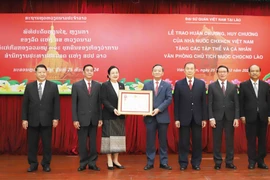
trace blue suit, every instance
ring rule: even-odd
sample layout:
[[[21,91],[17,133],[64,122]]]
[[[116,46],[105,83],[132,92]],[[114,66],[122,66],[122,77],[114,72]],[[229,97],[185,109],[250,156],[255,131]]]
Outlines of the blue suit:
[[[175,85],[174,94],[174,112],[175,120],[180,120],[179,141],[179,163],[181,167],[186,167],[188,164],[188,158],[190,138],[190,128],[192,131],[192,155],[191,164],[194,166],[199,166],[201,162],[202,156],[202,141],[201,137],[202,129],[201,124],[202,126],[202,120],[208,120],[207,113],[206,96],[206,92],[205,83],[198,79],[194,78],[192,89],[189,88],[186,77],[184,79],[177,81]]]
[[[155,141],[156,135],[156,131],[158,131],[159,144],[160,164],[168,164],[167,143],[167,134],[168,124],[170,123],[170,119],[168,110],[168,106],[171,104],[172,100],[172,91],[171,86],[170,84],[166,82],[161,80],[158,90],[158,91],[157,95],[155,95],[154,90],[154,82],[150,81],[144,84],[143,90],[152,90],[154,95],[153,96],[153,109],[159,109],[160,112],[155,116],[145,116],[144,121],[146,125],[147,133],[147,144],[146,149],[147,161],[147,165],[153,165],[156,152]]]

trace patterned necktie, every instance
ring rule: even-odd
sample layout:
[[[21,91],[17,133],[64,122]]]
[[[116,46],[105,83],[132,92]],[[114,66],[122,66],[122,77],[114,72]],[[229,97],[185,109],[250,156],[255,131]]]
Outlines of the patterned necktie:
[[[88,92],[90,95],[91,91],[91,84],[92,83],[88,82]]]
[[[156,81],[155,84],[156,82],[155,92],[155,96],[157,96],[158,92],[158,87],[159,89],[158,83],[160,83]]]
[[[42,83],[39,83],[38,92],[40,100],[41,100],[42,96],[42,85],[41,87]]]
[[[190,78],[189,83],[189,87],[191,91],[192,89],[192,80]]]
[[[254,89],[256,97],[258,97],[258,92],[257,83],[252,83],[254,84],[253,88],[254,86]]]
[[[221,82],[222,86],[222,90],[224,95],[225,95],[225,91],[227,91],[225,89],[224,82]]]

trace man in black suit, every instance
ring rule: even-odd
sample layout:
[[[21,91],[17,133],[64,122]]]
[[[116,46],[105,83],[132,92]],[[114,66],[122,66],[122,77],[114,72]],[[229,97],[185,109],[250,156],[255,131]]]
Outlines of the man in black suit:
[[[218,171],[221,167],[222,159],[221,146],[223,130],[224,128],[226,139],[226,168],[232,169],[236,169],[236,167],[233,163],[234,155],[234,128],[239,126],[238,118],[239,120],[239,100],[237,92],[237,86],[227,81],[227,76],[229,72],[228,67],[222,65],[217,68],[217,72],[218,80],[210,84],[208,90],[208,104],[209,116],[210,124],[213,129],[213,156],[215,164],[214,168]]]
[[[39,137],[41,136],[43,148],[43,158],[41,164],[43,167],[43,171],[47,172],[51,171],[50,165],[52,153],[51,147],[52,131],[52,127],[57,127],[60,116],[60,101],[58,88],[56,84],[47,80],[46,81],[47,73],[47,69],[45,65],[41,64],[35,68],[35,71],[37,80],[31,83],[27,84],[24,94],[22,106],[22,128],[27,129],[28,149],[28,162],[30,166],[27,170],[28,172],[32,172],[37,170],[38,166],[38,162],[37,157]]]
[[[83,68],[84,79],[77,82],[73,84],[72,89],[72,112],[73,126],[77,129],[78,135],[79,147],[80,165],[77,171],[82,171],[86,169],[86,165],[90,169],[98,171],[100,170],[96,165],[96,161],[98,157],[96,146],[96,142],[97,126],[102,126],[101,113],[101,109],[100,92],[101,84],[93,80],[92,79],[94,72],[94,67],[90,64],[86,64]],[[89,143],[90,147],[90,153],[88,153],[87,146],[87,140],[88,136],[90,141]]]
[[[180,128],[179,133],[179,158],[180,170],[186,170],[188,163],[188,157],[190,141],[190,129],[192,132],[192,155],[191,162],[193,170],[200,170],[200,165],[202,157],[202,130],[206,125],[207,116],[206,93],[205,83],[201,80],[194,78],[195,70],[195,63],[187,62],[184,67],[185,78],[176,82],[174,92],[174,106],[175,124],[177,128]]]
[[[249,67],[249,71],[250,79],[240,84],[240,116],[242,121],[245,125],[246,131],[246,135],[248,150],[247,148],[248,160],[249,163],[248,168],[250,169],[254,169],[257,162],[258,168],[268,169],[268,166],[264,163],[264,159],[266,156],[266,140],[267,128],[270,123],[270,103],[269,86],[266,82],[259,80],[261,72],[261,68],[257,65],[253,65]],[[256,136],[258,139],[258,153],[256,153]]]

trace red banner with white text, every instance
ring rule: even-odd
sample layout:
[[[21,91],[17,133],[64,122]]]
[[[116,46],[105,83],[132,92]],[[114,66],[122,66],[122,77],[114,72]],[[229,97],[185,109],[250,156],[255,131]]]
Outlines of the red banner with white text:
[[[48,67],[48,79],[58,84],[60,94],[70,94],[72,84],[83,78],[82,69],[85,64],[92,64],[95,68],[94,79],[100,82],[106,81],[107,70],[112,64],[120,69],[120,81],[124,83],[127,89],[134,90],[142,89],[144,81],[151,79],[152,66],[156,64],[162,64],[165,70],[164,79],[173,85],[178,80],[184,77],[183,67],[186,62],[194,62],[196,66],[196,77],[203,80],[208,84],[216,80],[216,67],[221,64],[228,66],[230,71],[229,80],[236,84],[248,79],[248,67],[253,64],[259,65],[262,69],[262,79],[270,83],[270,67],[267,62],[270,58],[269,47],[270,17],[251,16],[203,15],[157,14],[153,15],[145,14],[0,14],[0,21],[2,25],[0,32],[1,39],[0,46],[0,94],[23,94],[26,84],[35,80],[34,66],[42,63]]]

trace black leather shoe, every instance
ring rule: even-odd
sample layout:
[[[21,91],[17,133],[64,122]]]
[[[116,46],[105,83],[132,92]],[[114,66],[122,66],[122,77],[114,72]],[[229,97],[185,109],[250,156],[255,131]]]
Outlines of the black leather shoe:
[[[187,168],[187,166],[181,166],[180,169],[182,171],[186,170]]]
[[[214,169],[219,170],[221,169],[221,165],[216,165],[215,164]]]
[[[200,170],[200,166],[192,166],[192,169],[196,170]]]
[[[113,166],[109,166],[107,163],[107,166],[108,170],[114,170],[114,167]]]
[[[89,169],[97,171],[100,171],[100,168],[95,165],[93,166],[88,166],[88,170]]]
[[[172,167],[167,164],[160,164],[160,168],[168,170],[172,170]]]
[[[76,170],[81,171],[82,171],[86,169],[86,167],[81,167],[81,166]]]
[[[226,168],[233,169],[237,169],[237,167],[233,164],[226,164]]]
[[[114,166],[119,169],[125,169],[125,167],[121,165],[118,165],[113,162],[113,166]]]
[[[155,167],[152,165],[146,165],[144,168],[144,170],[149,170]]]
[[[267,165],[264,163],[258,163],[258,168],[265,169],[269,169]]]
[[[46,172],[50,172],[51,170],[52,169],[48,166],[43,166],[43,171]]]
[[[249,164],[248,167],[248,169],[255,169],[255,164]]]
[[[37,167],[30,166],[27,170],[27,172],[32,172],[37,171],[38,167],[36,166]]]

